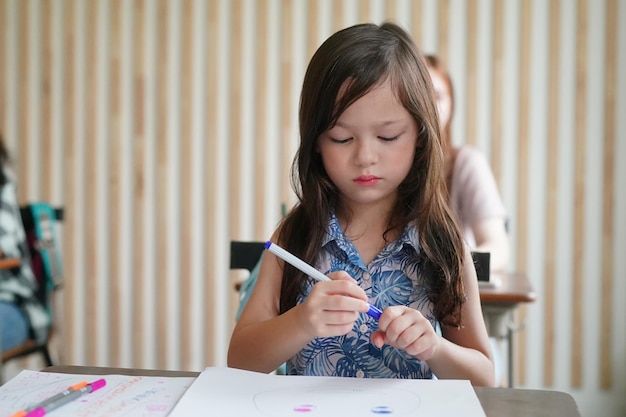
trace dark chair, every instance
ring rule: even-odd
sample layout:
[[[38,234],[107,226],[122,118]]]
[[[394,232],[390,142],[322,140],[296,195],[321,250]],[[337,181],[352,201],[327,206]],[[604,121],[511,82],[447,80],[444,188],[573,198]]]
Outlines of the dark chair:
[[[265,249],[265,242],[255,241],[231,241],[230,248],[230,269],[244,269],[251,272],[256,265]],[[241,288],[241,283],[235,283],[235,289],[238,293]]]
[[[20,207],[20,212],[26,235],[27,245],[30,254],[33,272],[39,286],[37,296],[52,318],[52,305],[54,293],[62,287],[62,271],[54,229],[55,222],[63,220],[64,213],[62,208],[54,208],[45,203],[34,203]],[[21,345],[2,353],[2,365],[12,360],[38,353],[47,367],[54,365],[49,349],[49,341],[53,331],[53,319],[48,334],[48,340],[38,345],[34,340],[29,339]]]
[[[230,248],[230,269],[244,269],[251,271],[259,260],[265,248],[265,242],[255,241],[231,241]]]
[[[472,252],[471,254],[473,259],[476,270],[477,276],[479,282],[490,282],[490,252]]]

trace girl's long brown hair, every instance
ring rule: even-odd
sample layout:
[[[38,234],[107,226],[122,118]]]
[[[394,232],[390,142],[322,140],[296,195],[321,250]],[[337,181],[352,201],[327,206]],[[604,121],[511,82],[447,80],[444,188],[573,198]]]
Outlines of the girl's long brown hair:
[[[389,219],[387,230],[397,230],[414,221],[418,228],[424,279],[438,321],[457,326],[461,324],[460,307],[465,299],[461,276],[464,256],[464,244],[459,230],[447,205],[443,172],[443,151],[431,81],[423,56],[407,33],[395,24],[385,23],[380,26],[372,24],[358,24],[335,33],[324,42],[311,59],[304,78],[299,111],[300,144],[292,166],[292,185],[299,201],[280,224],[279,243],[300,258],[314,265],[317,263],[321,244],[327,231],[329,216],[338,199],[338,190],[328,177],[316,148],[317,140],[322,133],[334,125],[344,110],[383,81],[389,81],[399,101],[416,120],[418,128],[415,155],[410,172],[399,187],[397,201]],[[303,274],[286,263],[282,280],[280,303],[280,313],[284,312],[294,306],[305,282]],[[337,98],[340,88],[345,84],[341,97]]]

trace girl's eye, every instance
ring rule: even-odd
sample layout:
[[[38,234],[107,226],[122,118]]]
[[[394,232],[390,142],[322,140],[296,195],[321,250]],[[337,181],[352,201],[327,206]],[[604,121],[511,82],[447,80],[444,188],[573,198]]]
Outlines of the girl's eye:
[[[389,137],[383,137],[379,136],[379,140],[380,139],[384,141],[390,142],[395,140],[398,139],[399,136]]]
[[[343,144],[348,142],[352,138],[343,139],[339,139],[330,137],[331,142],[339,144]]]

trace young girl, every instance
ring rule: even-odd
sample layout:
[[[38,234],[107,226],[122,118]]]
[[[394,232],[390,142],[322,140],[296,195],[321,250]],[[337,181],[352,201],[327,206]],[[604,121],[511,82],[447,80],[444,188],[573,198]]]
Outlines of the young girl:
[[[361,24],[337,32],[324,42],[312,58],[304,78],[299,115],[301,143],[293,164],[293,184],[300,202],[290,211],[272,237],[272,241],[320,270],[333,280],[317,283],[270,253],[265,253],[256,286],[234,329],[228,353],[228,366],[269,373],[286,361],[288,374],[391,378],[444,378],[469,379],[474,385],[494,385],[494,374],[490,347],[480,305],[477,280],[468,249],[446,203],[442,146],[430,77],[423,58],[407,33],[392,23],[380,25]],[[368,301],[384,311],[378,322],[367,316]]]

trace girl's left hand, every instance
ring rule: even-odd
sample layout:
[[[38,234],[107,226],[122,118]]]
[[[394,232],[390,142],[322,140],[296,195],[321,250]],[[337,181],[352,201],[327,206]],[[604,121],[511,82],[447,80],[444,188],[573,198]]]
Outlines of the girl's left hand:
[[[393,346],[421,359],[426,361],[432,358],[436,351],[441,341],[440,337],[436,333],[431,323],[417,310],[404,306],[393,306],[385,309],[378,322],[379,329],[372,334],[371,339],[373,344],[379,348],[386,344]]]

